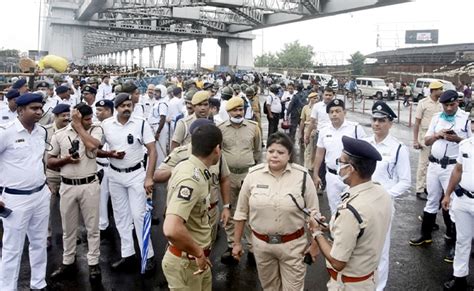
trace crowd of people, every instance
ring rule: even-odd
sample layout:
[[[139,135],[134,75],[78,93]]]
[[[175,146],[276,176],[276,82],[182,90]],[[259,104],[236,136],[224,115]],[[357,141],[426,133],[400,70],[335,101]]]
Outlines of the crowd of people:
[[[17,79],[5,90],[0,103],[0,214],[3,224],[2,253],[0,268],[0,290],[17,290],[21,258],[26,235],[29,241],[30,289],[37,290],[47,289],[46,276],[47,251],[51,246],[51,225],[61,223],[63,235],[62,264],[48,276],[55,282],[76,276],[77,267],[75,259],[80,215],[87,233],[87,261],[91,283],[101,281],[100,252],[101,237],[106,237],[111,230],[109,219],[112,214],[120,239],[120,259],[111,264],[111,270],[132,272],[140,265],[143,274],[152,273],[160,262],[170,290],[212,290],[212,275],[209,257],[215,243],[220,221],[225,229],[227,248],[219,257],[224,265],[237,265],[245,252],[249,263],[256,265],[263,290],[303,290],[306,271],[305,263],[312,264],[320,253],[325,259],[330,279],[327,284],[328,290],[384,290],[388,280],[391,227],[395,211],[393,199],[409,191],[412,179],[408,147],[391,133],[395,113],[386,102],[379,100],[372,107],[371,132],[367,132],[361,125],[348,119],[345,101],[336,97],[336,89],[312,84],[305,88],[301,83],[270,84],[264,92],[259,75],[189,75],[168,74],[160,84],[149,84],[143,93],[135,82],[111,78],[101,67],[79,68],[102,74],[100,78],[59,77],[37,80],[31,89],[26,79]],[[466,288],[472,236],[473,171],[474,141],[469,114],[458,108],[458,93],[453,90],[443,91],[443,83],[434,82],[429,85],[430,95],[418,103],[412,145],[420,151],[416,182],[417,197],[427,200],[422,217],[421,236],[410,240],[410,245],[419,246],[431,243],[437,213],[442,205],[449,251],[444,261],[454,262],[454,278],[444,285],[445,290],[462,290]],[[167,195],[163,232],[169,244],[163,260],[156,263],[151,237],[145,236],[150,202],[157,200],[157,195]],[[325,218],[320,212],[319,199],[327,199],[331,217]],[[60,222],[51,220],[49,215],[59,200]],[[304,152],[303,165],[297,164],[295,144]],[[157,193],[155,183],[167,183],[167,193]],[[268,121],[268,135],[264,138],[262,120],[265,116]],[[162,214],[153,209],[151,223],[156,223]],[[108,213],[108,200],[112,203],[112,213]],[[135,249],[133,231],[140,249]]]

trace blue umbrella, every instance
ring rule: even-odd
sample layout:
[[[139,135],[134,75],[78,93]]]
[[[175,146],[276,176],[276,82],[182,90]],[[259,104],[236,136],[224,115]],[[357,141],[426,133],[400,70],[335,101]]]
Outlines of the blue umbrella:
[[[151,199],[147,199],[146,208],[146,212],[144,218],[143,228],[142,233],[142,239],[143,243],[141,255],[141,274],[144,274],[146,266],[149,243],[151,231],[151,226],[152,216],[151,211],[153,208]]]

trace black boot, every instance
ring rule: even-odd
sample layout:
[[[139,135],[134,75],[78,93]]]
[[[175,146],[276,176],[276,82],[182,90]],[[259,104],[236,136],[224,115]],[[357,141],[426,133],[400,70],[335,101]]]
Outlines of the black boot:
[[[444,283],[444,290],[447,291],[463,291],[467,290],[467,286],[468,288],[466,277],[454,277],[453,279]]]
[[[56,280],[69,279],[73,277],[77,272],[75,264],[73,263],[74,264],[64,265],[66,264],[61,264],[61,266],[51,274],[51,278],[52,280]]]
[[[451,244],[455,242],[456,233],[455,228],[455,224],[451,219],[448,211],[445,211],[444,209],[442,210],[443,218],[444,222],[446,226],[446,232],[444,238],[445,236],[446,243]]]
[[[411,239],[409,242],[410,245],[415,246],[419,246],[432,243],[432,240],[431,233],[433,229],[433,225],[435,224],[436,216],[436,214],[432,214],[430,213],[424,212],[422,223],[421,232],[421,237],[415,239]]]
[[[90,281],[100,281],[101,277],[101,269],[99,265],[100,264],[95,264],[97,265],[89,265],[89,277]]]
[[[111,264],[111,269],[114,271],[120,271],[131,272],[137,269],[138,263],[134,255],[124,258],[122,258],[119,260]]]

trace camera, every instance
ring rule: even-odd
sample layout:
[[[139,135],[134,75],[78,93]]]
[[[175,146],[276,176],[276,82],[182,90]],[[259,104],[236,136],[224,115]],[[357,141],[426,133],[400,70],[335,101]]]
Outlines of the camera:
[[[134,140],[134,138],[132,134],[130,134],[127,136],[127,140],[128,144],[133,144]]]
[[[69,150],[69,154],[70,154],[72,158],[77,159],[79,158],[79,142],[78,140],[74,140],[72,141],[71,142],[71,148]]]

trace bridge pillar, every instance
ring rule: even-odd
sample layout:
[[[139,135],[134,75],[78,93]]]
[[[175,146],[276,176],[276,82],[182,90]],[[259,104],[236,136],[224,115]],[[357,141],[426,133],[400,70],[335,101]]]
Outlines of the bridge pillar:
[[[218,44],[221,48],[220,65],[236,66],[249,67],[253,67],[252,39],[225,38],[218,38]]]
[[[166,48],[166,44],[161,44],[161,50],[159,64],[159,68],[165,68],[165,58]]]
[[[124,61],[124,66],[128,66],[128,50],[125,50],[124,53],[125,56]]]
[[[154,46],[150,46],[149,49],[149,67],[153,68],[154,66]]]
[[[180,42],[177,42],[177,67],[176,65],[177,70],[180,70],[181,68],[181,64],[182,48],[182,41],[178,41]]]
[[[202,49],[203,40],[202,38],[198,38],[197,40],[196,38],[197,48],[197,53],[196,66],[196,70],[200,70],[201,68]]]
[[[137,64],[141,67],[143,67],[143,58],[142,60],[143,54],[143,48],[139,48],[139,64]]]

